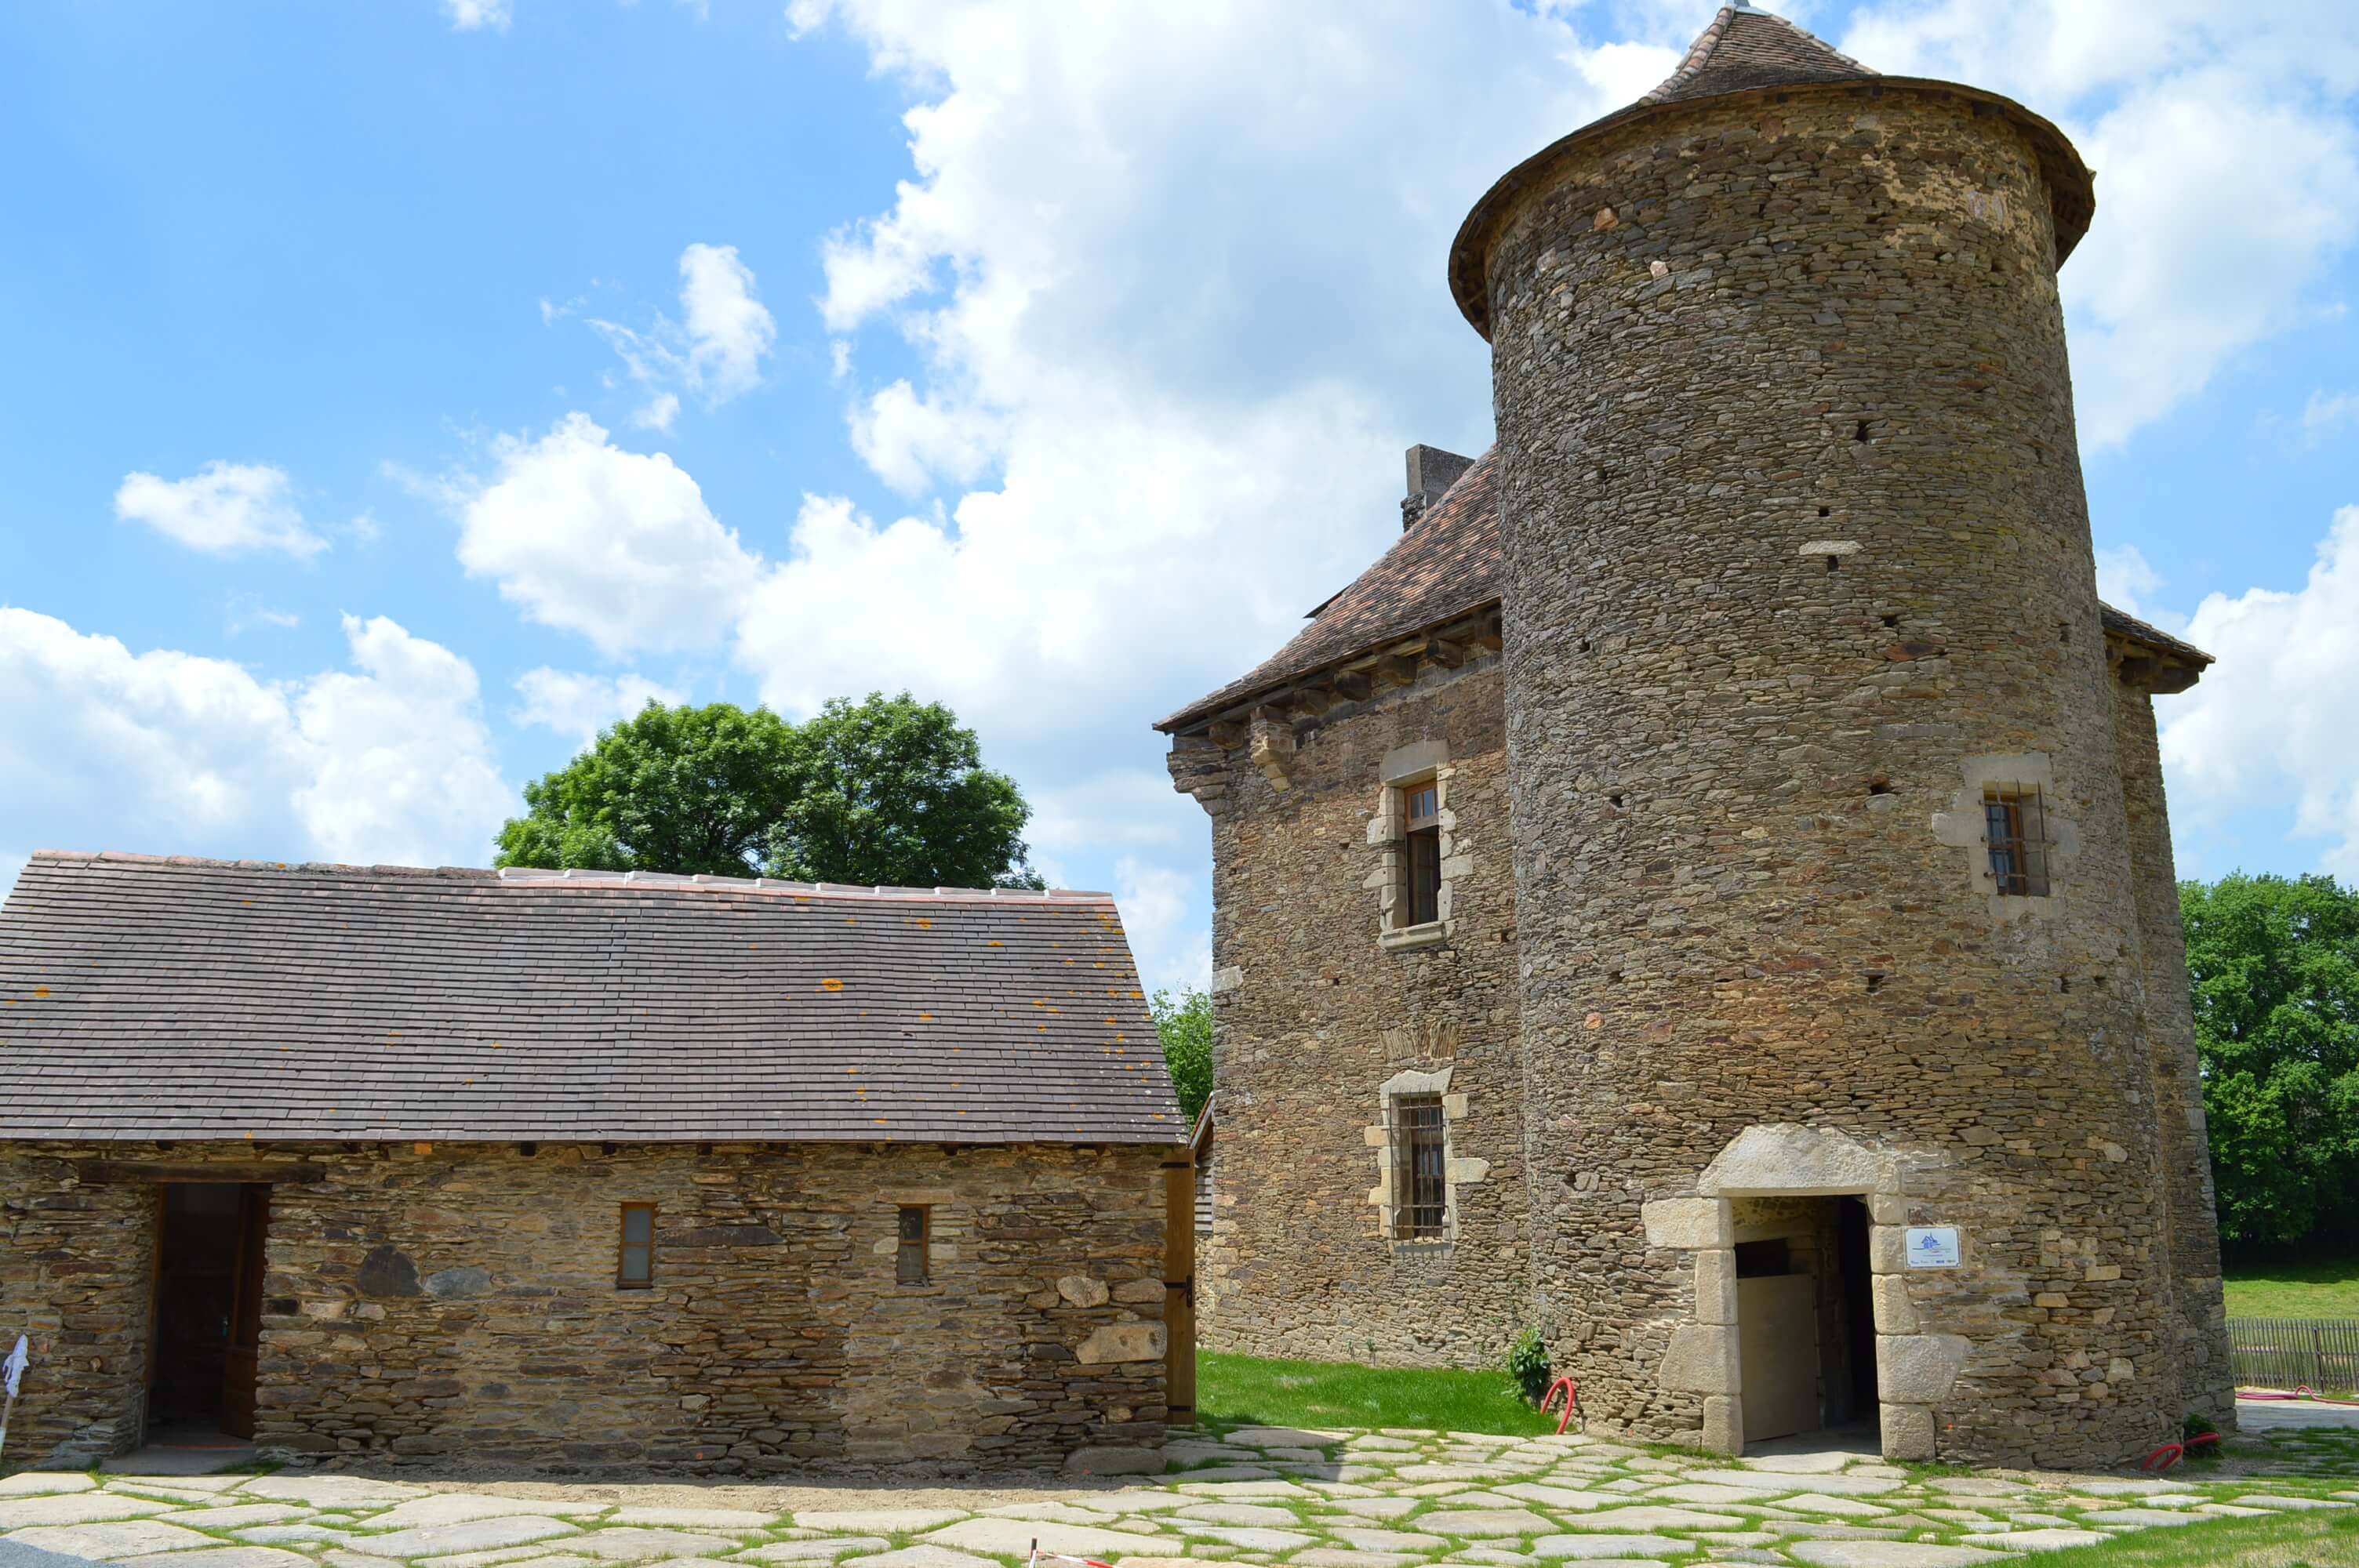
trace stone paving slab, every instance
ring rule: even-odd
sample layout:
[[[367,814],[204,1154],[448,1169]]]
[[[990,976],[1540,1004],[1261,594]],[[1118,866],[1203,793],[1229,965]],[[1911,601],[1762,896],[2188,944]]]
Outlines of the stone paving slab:
[[[104,1562],[138,1558],[238,1568],[1014,1568],[1036,1539],[1045,1550],[1149,1568],[1581,1568],[1635,1562],[1680,1568],[1747,1561],[1789,1568],[1939,1568],[2010,1561],[2158,1527],[2351,1505],[2359,1488],[2317,1479],[2316,1434],[2284,1434],[2242,1450],[2239,1478],[2213,1480],[2192,1466],[2168,1477],[2030,1472],[1930,1476],[1854,1452],[1790,1452],[1737,1460],[1567,1437],[1532,1440],[1406,1432],[1331,1434],[1291,1427],[1208,1434],[1187,1448],[1208,1466],[1107,1483],[1071,1476],[1009,1496],[931,1481],[897,1508],[889,1482],[842,1498],[845,1506],[785,1511],[810,1498],[747,1479],[700,1491],[598,1481],[506,1488],[329,1473],[151,1479],[44,1475],[0,1485],[0,1541],[20,1553],[49,1542]],[[2338,1448],[2324,1455],[2347,1477],[2356,1455]]]

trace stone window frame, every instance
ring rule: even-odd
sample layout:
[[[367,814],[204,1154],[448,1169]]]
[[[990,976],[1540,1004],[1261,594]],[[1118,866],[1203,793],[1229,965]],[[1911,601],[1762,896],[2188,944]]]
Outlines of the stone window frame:
[[[1487,1179],[1489,1162],[1460,1155],[1455,1128],[1469,1113],[1468,1096],[1451,1089],[1453,1068],[1434,1069],[1397,1072],[1379,1087],[1377,1122],[1364,1129],[1364,1141],[1375,1156],[1377,1180],[1367,1195],[1367,1203],[1376,1210],[1376,1232],[1396,1253],[1436,1250],[1454,1246],[1460,1235],[1462,1190]],[[1439,1235],[1411,1237],[1400,1236],[1395,1210],[1400,1190],[1394,1162],[1397,1142],[1395,1133],[1401,1100],[1439,1098],[1442,1112],[1444,1188],[1444,1217]]]
[[[1961,761],[1960,785],[1944,807],[1932,816],[1930,826],[1935,841],[1962,853],[1969,887],[1986,900],[1991,920],[2002,924],[2027,916],[2040,920],[2056,916],[2070,898],[2080,842],[2077,824],[2066,811],[2067,798],[2057,787],[2050,755],[2043,752],[1969,755]],[[2037,794],[2043,823],[2046,893],[2004,892],[1991,860],[1985,801],[1991,789]]]
[[[1367,827],[1367,844],[1378,852],[1363,886],[1376,894],[1379,948],[1388,952],[1415,950],[1446,944],[1454,933],[1454,881],[1464,873],[1464,862],[1455,855],[1456,817],[1450,797],[1453,771],[1444,741],[1427,741],[1394,749],[1384,756],[1377,768],[1379,797]],[[1435,921],[1404,925],[1408,866],[1406,803],[1411,791],[1429,783],[1435,787],[1439,860]]]
[[[1747,1128],[1723,1148],[1694,1183],[1694,1195],[1642,1202],[1640,1217],[1647,1247],[1692,1252],[1694,1316],[1674,1326],[1658,1376],[1663,1390],[1702,1395],[1702,1447],[1741,1455],[1745,1445],[1733,1198],[1755,1196],[1860,1196],[1868,1207],[1870,1289],[1882,1453],[1886,1460],[1930,1460],[1936,1456],[1937,1408],[1950,1398],[1973,1347],[1962,1336],[1924,1331],[1910,1297],[1905,1253],[1911,1206],[1904,1194],[1904,1162],[1834,1131],[1789,1124],[1761,1124]],[[1965,1267],[1972,1268],[1972,1236],[1964,1235]]]

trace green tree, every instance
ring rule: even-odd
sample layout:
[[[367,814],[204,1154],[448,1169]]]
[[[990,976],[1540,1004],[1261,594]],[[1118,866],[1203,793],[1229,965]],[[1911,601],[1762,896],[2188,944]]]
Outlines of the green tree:
[[[1175,995],[1169,989],[1157,989],[1150,998],[1150,1011],[1157,1027],[1166,1060],[1184,1114],[1192,1122],[1212,1093],[1213,1019],[1211,997],[1201,989],[1188,988]]]
[[[2180,892],[2223,1240],[2243,1246],[2289,1246],[2318,1238],[2359,1217],[2359,892],[2316,875],[2293,879],[2237,873],[2212,884],[2182,882]]]
[[[1021,835],[1031,812],[1011,778],[982,767],[978,739],[945,706],[874,693],[859,705],[839,697],[793,731],[789,790],[764,840],[771,874],[794,880],[911,886],[1044,886],[1027,864],[1028,849]]]
[[[762,707],[748,710],[728,703],[669,708],[654,703],[606,730],[569,764],[525,786],[526,813],[502,827],[495,864],[662,871],[920,886],[1038,885],[1020,832],[1030,813],[1012,780],[982,767],[976,738],[940,704],[920,704],[906,695],[836,702],[799,727]]]
[[[499,835],[495,864],[746,876],[756,872],[768,829],[782,816],[794,788],[794,727],[765,707],[747,710],[727,703],[671,708],[650,701],[637,715],[602,730],[593,744],[563,767],[525,785],[526,815],[507,820]]]

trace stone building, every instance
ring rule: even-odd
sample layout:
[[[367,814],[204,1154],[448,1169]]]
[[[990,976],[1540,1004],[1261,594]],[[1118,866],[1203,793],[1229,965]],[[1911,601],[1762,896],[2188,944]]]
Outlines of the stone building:
[[[2188,1411],[2232,1415],[2207,1153],[2151,698],[2191,685],[2208,656],[2098,602],[2055,276],[2093,213],[2091,175],[2060,132],[2020,105],[1968,86],[1875,74],[1775,16],[1723,8],[1669,81],[1516,167],[1474,206],[1449,259],[1454,297],[1493,349],[1497,444],[1478,460],[1412,448],[1402,537],[1269,661],[1165,720],[1175,782],[1212,814],[1220,1156],[1202,1264],[1208,1342],[1258,1353],[1482,1366],[1538,1324],[1591,1429],[1740,1450],[1747,1440],[1875,1419],[1888,1455],[2061,1464],[2120,1460],[2174,1433]]]
[[[163,1433],[218,1428],[252,1436],[265,1456],[658,1465],[766,1474],[828,1460],[1156,1468],[1167,1411],[1165,1213],[1190,1197],[1162,1169],[1188,1138],[1114,904],[1098,894],[846,888],[667,876],[274,865],[39,853],[0,914],[0,1333],[31,1333],[34,1362],[8,1434],[10,1465],[86,1463]]]

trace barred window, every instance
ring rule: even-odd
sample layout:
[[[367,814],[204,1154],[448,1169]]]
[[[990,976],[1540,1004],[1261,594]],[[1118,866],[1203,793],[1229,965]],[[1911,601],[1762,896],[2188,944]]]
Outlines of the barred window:
[[[929,1211],[927,1207],[911,1206],[898,1208],[897,1237],[897,1282],[905,1285],[925,1284],[929,1280]]]
[[[2038,786],[1990,784],[1984,790],[1985,838],[1991,871],[1999,893],[2010,896],[2048,896],[2050,891],[2048,842],[2041,795]]]
[[[1437,784],[1428,782],[1408,786],[1401,791],[1405,832],[1400,925],[1412,925],[1428,924],[1439,920],[1438,900],[1440,880],[1440,821]]]
[[[1440,1098],[1437,1096],[1401,1097],[1393,1102],[1392,1122],[1394,1199],[1394,1237],[1397,1239],[1435,1239],[1443,1236],[1447,1214],[1446,1125]]]

